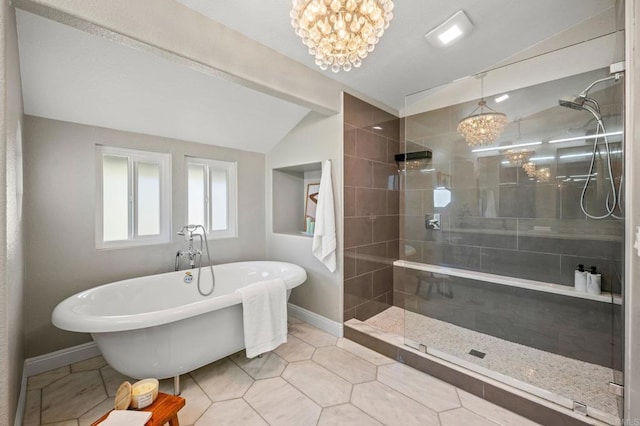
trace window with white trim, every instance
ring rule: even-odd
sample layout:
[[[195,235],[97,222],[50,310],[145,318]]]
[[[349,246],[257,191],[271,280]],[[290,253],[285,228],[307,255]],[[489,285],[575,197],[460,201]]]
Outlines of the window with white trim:
[[[98,145],[96,151],[96,248],[110,248],[163,243],[170,242],[171,204],[171,154],[143,151]]]
[[[209,235],[214,238],[226,238],[237,237],[237,163],[191,157],[186,157],[187,182],[188,186],[188,201],[187,212],[188,224],[203,225]]]

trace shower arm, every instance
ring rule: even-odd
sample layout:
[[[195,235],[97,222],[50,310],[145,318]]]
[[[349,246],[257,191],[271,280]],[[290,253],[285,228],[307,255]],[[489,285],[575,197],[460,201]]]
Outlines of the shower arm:
[[[580,96],[587,98],[588,92],[597,84],[611,80],[613,80],[617,81],[621,78],[622,72],[618,72],[614,74],[600,79],[593,82],[586,88],[581,92]]]

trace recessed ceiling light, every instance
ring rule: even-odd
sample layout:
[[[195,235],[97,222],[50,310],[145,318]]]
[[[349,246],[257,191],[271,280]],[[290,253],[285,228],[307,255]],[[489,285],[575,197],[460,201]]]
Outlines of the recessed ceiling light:
[[[495,101],[495,102],[499,103],[509,98],[509,96],[508,94],[504,94],[494,99]]]
[[[381,130],[384,129],[380,126],[373,126],[372,129],[377,130]]]
[[[538,161],[551,160],[555,159],[555,156],[544,156],[540,157],[532,157],[528,160],[531,161]]]
[[[559,157],[560,159],[573,158],[579,157],[590,156],[594,154],[591,152],[582,152],[584,153],[570,154],[563,155]]]
[[[462,10],[457,12],[443,23],[430,31],[425,35],[426,39],[434,46],[439,47],[443,47],[448,46],[461,39],[470,32],[473,27],[474,26]]]
[[[542,144],[541,140],[540,141],[532,142],[516,144],[499,146],[475,149],[471,151],[472,153],[492,151],[496,150],[499,151],[513,148],[529,146],[538,145]]]
[[[624,131],[618,131],[614,132],[610,132],[608,133],[588,135],[575,137],[560,139],[550,140],[548,143],[550,144],[566,142],[582,140],[587,140],[604,137],[622,135]]]
[[[453,25],[447,30],[442,33],[439,34],[438,37],[443,44],[448,44],[463,34],[462,30],[456,25]]]

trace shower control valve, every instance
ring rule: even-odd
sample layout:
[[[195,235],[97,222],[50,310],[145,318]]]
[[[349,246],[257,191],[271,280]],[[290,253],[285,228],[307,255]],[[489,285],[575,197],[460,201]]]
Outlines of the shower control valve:
[[[441,229],[441,225],[440,220],[441,216],[439,213],[435,213],[431,219],[429,215],[425,215],[425,228],[429,230],[439,230]]]

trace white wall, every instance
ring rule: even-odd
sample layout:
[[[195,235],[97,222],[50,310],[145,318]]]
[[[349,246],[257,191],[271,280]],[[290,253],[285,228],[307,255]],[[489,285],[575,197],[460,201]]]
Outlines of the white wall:
[[[238,238],[211,240],[210,247],[214,264],[243,260],[262,260],[265,252],[264,201],[264,155],[250,152],[46,119],[26,115],[25,122],[25,214],[27,222],[26,245],[26,355],[30,357],[89,341],[90,335],[62,331],[52,326],[50,317],[55,305],[65,298],[85,289],[118,280],[173,270],[176,251],[185,247],[181,237],[175,237],[176,233],[186,222],[186,184],[184,165],[184,155],[238,162]],[[96,143],[172,154],[172,233],[176,240],[169,244],[105,250],[95,250],[95,147]]]
[[[3,1],[0,7],[0,24],[3,28],[0,32],[0,76],[2,101],[0,103],[0,137],[2,144],[0,151],[0,278],[0,358],[0,424],[14,424],[16,404],[19,396],[24,356],[24,325],[23,321],[24,305],[23,301],[24,291],[22,196],[22,132],[23,108],[18,57],[15,12],[9,5],[9,1]]]
[[[342,161],[343,119],[341,114],[325,116],[311,111],[273,150],[266,154],[266,233],[267,259],[292,262],[304,267],[308,275],[308,279],[306,283],[296,288],[292,293],[290,302],[333,321],[341,323],[343,314],[343,232]],[[338,264],[336,271],[332,273],[311,254],[312,238],[300,235],[273,233],[272,206],[279,201],[272,199],[272,169],[319,162],[323,162],[328,159],[332,160],[332,175],[338,244],[337,254]]]

